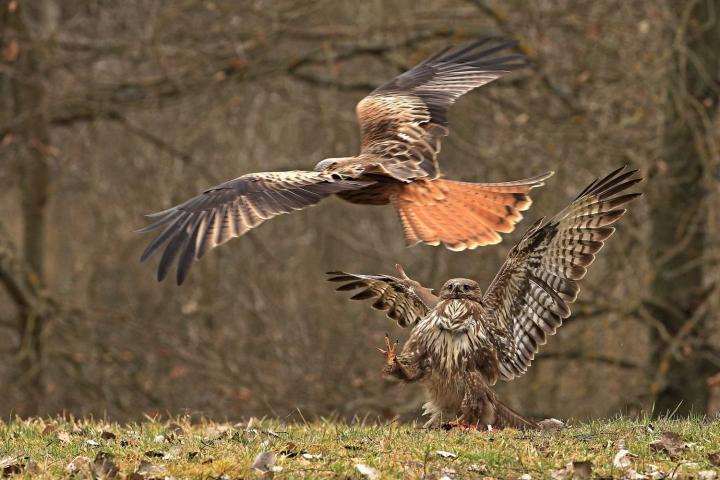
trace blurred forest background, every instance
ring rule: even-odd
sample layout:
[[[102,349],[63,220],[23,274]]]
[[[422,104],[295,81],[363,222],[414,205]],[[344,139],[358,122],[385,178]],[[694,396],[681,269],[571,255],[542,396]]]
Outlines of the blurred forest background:
[[[625,163],[640,169],[647,180],[640,186],[647,195],[634,205],[588,275],[573,316],[541,352],[527,376],[501,387],[501,396],[528,415],[584,418],[642,411],[717,412],[720,408],[720,294],[720,121],[717,107],[720,88],[720,6],[716,0],[661,1],[479,0],[224,0],[206,1],[0,0],[0,379],[0,415],[68,413],[134,420],[144,413],[185,413],[235,419],[259,414],[290,418],[324,415],[414,418],[420,409],[421,390],[382,381],[380,347],[384,333],[405,338],[384,316],[333,292],[322,272],[334,269],[370,273],[392,273],[395,261],[403,264],[410,275],[435,288],[452,276],[473,277],[487,286],[512,245],[535,218],[557,212],[591,180]],[[515,39],[536,68],[514,74],[463,97],[450,113],[451,133],[442,146],[441,165],[447,177],[472,181],[504,181],[556,170],[517,229],[499,245],[461,253],[425,246],[406,248],[393,208],[355,206],[334,198],[315,208],[275,219],[199,261],[183,288],[155,281],[154,261],[141,265],[137,258],[150,238],[133,232],[146,224],[143,214],[165,209],[217,183],[253,171],[311,168],[321,158],[356,154],[360,141],[353,107],[365,94],[437,49],[487,36]]]

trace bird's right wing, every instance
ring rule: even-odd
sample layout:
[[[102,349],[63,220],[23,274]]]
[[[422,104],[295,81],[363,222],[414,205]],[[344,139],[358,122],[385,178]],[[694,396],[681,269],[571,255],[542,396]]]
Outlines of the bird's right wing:
[[[158,220],[138,231],[142,233],[162,228],[162,232],[148,245],[140,259],[144,261],[164,246],[164,251],[158,267],[158,280],[163,281],[178,254],[177,281],[178,285],[182,284],[193,261],[202,257],[207,251],[247,232],[270,218],[314,205],[327,196],[338,192],[362,188],[374,182],[342,178],[335,178],[325,173],[312,171],[289,171],[285,172],[268,172],[248,174],[216,186],[185,202],[169,209],[148,216]]]
[[[642,194],[636,192],[622,193],[640,181],[636,170],[625,172],[623,167],[592,183],[566,208],[547,221],[540,220],[529,229],[517,245],[511,249],[505,262],[482,299],[483,306],[488,313],[487,320],[492,323],[499,363],[501,378],[509,380],[525,373],[540,345],[545,343],[548,335],[553,335],[564,319],[570,316],[570,305],[576,300],[579,290],[578,281],[584,277],[596,254],[615,230],[611,225],[626,213],[623,206]]]
[[[398,278],[387,275],[367,275],[348,273],[339,271],[329,272],[329,281],[345,283],[335,290],[340,291],[361,290],[350,298],[354,300],[375,299],[372,307],[381,310],[386,310],[389,318],[394,320],[402,327],[413,326],[428,314],[429,310],[434,307],[438,300],[431,291],[415,281],[408,278],[400,267],[399,269],[404,278]]]

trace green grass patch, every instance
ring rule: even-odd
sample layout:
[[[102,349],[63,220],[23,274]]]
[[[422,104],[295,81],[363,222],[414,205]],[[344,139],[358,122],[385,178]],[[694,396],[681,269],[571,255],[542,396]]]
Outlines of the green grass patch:
[[[256,478],[261,476],[283,478],[521,478],[572,478],[573,468],[566,466],[572,462],[592,461],[592,477],[660,478],[674,474],[676,478],[711,478],[720,460],[711,454],[720,451],[720,422],[704,420],[627,420],[594,421],[570,426],[559,432],[522,432],[511,430],[495,432],[427,430],[415,424],[362,425],[320,421],[308,424],[286,424],[272,420],[235,424],[207,422],[193,423],[183,419],[166,422],[148,420],[140,423],[120,424],[86,420],[36,419],[0,423],[0,474],[20,478],[74,476],[80,478]],[[663,431],[680,434],[681,445],[670,453],[660,445],[651,446],[651,442],[661,439]],[[264,474],[251,466],[261,453],[266,454],[257,466],[268,471]],[[583,474],[576,465],[575,478],[582,478]],[[630,453],[616,459],[623,448]]]

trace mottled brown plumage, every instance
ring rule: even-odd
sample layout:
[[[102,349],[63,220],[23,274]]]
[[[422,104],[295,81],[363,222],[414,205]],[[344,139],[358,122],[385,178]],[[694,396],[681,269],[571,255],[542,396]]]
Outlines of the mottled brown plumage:
[[[402,274],[402,278],[382,275],[360,275],[331,271],[330,281],[345,282],[338,290],[360,290],[352,299],[375,298],[374,307],[385,310],[399,325],[412,327],[411,335],[399,355],[395,353],[397,346],[386,345],[387,364],[385,370],[388,375],[407,382],[421,381],[429,394],[424,413],[431,416],[428,425],[434,425],[457,419],[464,425],[522,428],[535,428],[536,424],[513,411],[499,401],[491,388],[499,379],[508,381],[525,373],[538,350],[570,314],[569,305],[576,300],[579,290],[578,282],[615,229],[611,225],[625,213],[624,206],[641,193],[622,193],[641,180],[634,171],[626,172],[621,168],[592,183],[566,208],[552,218],[537,221],[510,251],[499,272],[484,295],[476,281],[459,278],[448,280],[437,297],[417,282]]]
[[[448,132],[448,108],[463,94],[526,65],[524,57],[517,55],[495,56],[497,52],[513,45],[504,44],[482,49],[491,40],[482,40],[457,49],[446,48],[380,87],[359,102],[357,111],[362,137],[361,152],[356,157],[330,158],[319,162],[313,171],[268,172],[248,174],[214,187],[179,205],[152,215],[157,221],[139,231],[146,232],[162,228],[162,232],[150,243],[141,256],[142,262],[164,247],[158,270],[158,280],[164,280],[173,262],[177,261],[177,284],[184,282],[193,261],[202,257],[207,251],[247,232],[269,218],[314,205],[327,196],[336,195],[350,202],[372,205],[392,204],[398,211],[408,243],[444,244],[448,248],[459,250],[500,242],[500,233],[510,232],[530,205],[529,190],[541,185],[553,172],[516,182],[475,184],[441,179],[438,163],[441,140]]]

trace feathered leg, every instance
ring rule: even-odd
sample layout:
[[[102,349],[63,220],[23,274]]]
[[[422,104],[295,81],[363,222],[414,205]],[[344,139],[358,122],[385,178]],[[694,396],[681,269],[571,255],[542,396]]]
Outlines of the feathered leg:
[[[386,334],[385,339],[386,349],[377,348],[386,356],[386,364],[383,370],[383,374],[396,378],[405,382],[414,382],[422,379],[428,371],[422,360],[421,356],[412,353],[412,349],[408,349],[408,343],[404,348],[402,353],[398,356],[396,354],[398,347],[398,341],[391,345],[390,339]]]

